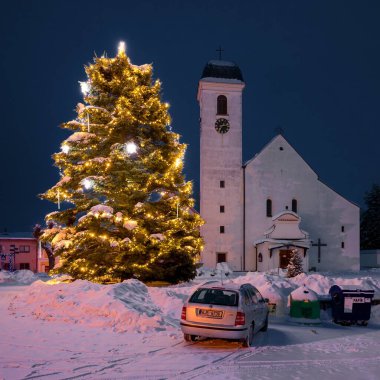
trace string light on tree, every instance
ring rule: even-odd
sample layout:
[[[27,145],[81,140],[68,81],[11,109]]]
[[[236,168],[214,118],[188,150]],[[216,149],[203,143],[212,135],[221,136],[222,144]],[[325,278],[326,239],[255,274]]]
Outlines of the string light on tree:
[[[124,41],[120,41],[118,47],[118,53],[119,55],[125,53],[126,51],[126,45]]]
[[[136,144],[132,141],[130,141],[126,143],[124,149],[126,154],[131,155],[136,154],[138,149]]]
[[[91,87],[89,83],[87,82],[81,82],[80,80],[79,84],[80,82],[81,91],[83,95],[87,96],[90,91]]]
[[[57,195],[57,201],[58,211],[60,208],[60,191],[58,188]]]
[[[94,186],[94,181],[91,179],[87,178],[82,181],[82,184],[86,190],[89,190],[93,188]]]
[[[174,164],[176,168],[179,168],[183,162],[182,158],[180,157],[179,157],[175,159]]]
[[[63,144],[61,147],[62,152],[66,154],[69,153],[70,149],[70,146],[66,144]]]

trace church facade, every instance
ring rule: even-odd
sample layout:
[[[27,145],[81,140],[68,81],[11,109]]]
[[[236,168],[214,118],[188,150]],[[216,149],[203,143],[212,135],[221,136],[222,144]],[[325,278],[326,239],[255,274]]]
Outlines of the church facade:
[[[280,133],[247,163],[242,163],[242,96],[245,85],[241,71],[234,63],[222,61],[211,61],[205,66],[198,88],[198,98],[200,109],[200,212],[205,222],[200,231],[206,243],[201,258],[204,265],[213,268],[219,262],[227,262],[233,270],[268,271],[286,267],[293,252],[302,254],[304,271],[314,270],[318,271],[359,270],[360,266],[359,230],[360,222],[360,210],[358,206],[347,200],[319,180],[318,176]]]

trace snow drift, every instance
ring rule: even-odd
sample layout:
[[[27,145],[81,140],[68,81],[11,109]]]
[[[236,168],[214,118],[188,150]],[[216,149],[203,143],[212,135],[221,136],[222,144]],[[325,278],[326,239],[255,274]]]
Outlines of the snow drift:
[[[170,287],[148,287],[136,279],[127,280],[122,283],[113,285],[102,285],[80,280],[69,283],[53,283],[36,281],[26,289],[24,293],[17,295],[12,303],[12,311],[19,316],[27,314],[43,320],[85,325],[96,328],[110,329],[116,332],[146,332],[178,330],[180,314],[183,302],[199,285],[210,280],[221,281],[219,276],[212,276],[213,272],[205,270],[194,281]],[[227,282],[233,281],[238,284],[250,283],[257,287],[264,297],[269,299],[270,303],[276,304],[276,316],[284,316],[290,314],[287,303],[289,294],[298,288],[304,285],[319,295],[327,295],[332,284],[345,285],[353,285],[363,289],[374,289],[378,299],[380,294],[380,271],[366,271],[359,274],[302,274],[290,279],[276,275],[258,272],[242,274],[232,273],[222,281]],[[375,306],[373,310],[371,321],[380,320],[380,306]],[[31,279],[30,273],[14,275],[23,281],[27,278]],[[328,314],[324,313],[322,318],[329,318]]]

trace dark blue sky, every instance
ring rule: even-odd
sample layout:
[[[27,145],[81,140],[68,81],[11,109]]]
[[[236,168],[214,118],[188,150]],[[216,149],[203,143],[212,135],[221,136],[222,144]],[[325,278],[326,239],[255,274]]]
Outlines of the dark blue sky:
[[[36,222],[42,222],[45,214],[56,209],[54,205],[38,199],[37,195],[55,184],[59,177],[50,156],[58,150],[67,133],[58,128],[59,124],[75,117],[74,108],[81,99],[78,81],[86,79],[83,66],[92,60],[95,51],[100,56],[105,50],[109,56],[115,55],[119,40],[127,41],[127,53],[135,64],[153,63],[156,76],[163,81],[163,100],[170,102],[174,130],[182,135],[182,141],[188,144],[185,171],[188,179],[193,179],[197,194],[199,182],[199,111],[196,99],[197,84],[206,61],[217,57],[216,48],[222,44],[224,51],[223,59],[237,62],[242,70],[246,84],[243,113],[244,139],[244,159],[248,160],[272,138],[276,127],[281,126],[287,139],[326,183],[347,198],[363,206],[363,195],[374,182],[380,182],[380,1],[368,1],[238,1],[186,1],[96,1],[24,1],[14,0],[3,5],[0,17],[1,121],[0,229],[7,227],[9,231],[30,230]]]

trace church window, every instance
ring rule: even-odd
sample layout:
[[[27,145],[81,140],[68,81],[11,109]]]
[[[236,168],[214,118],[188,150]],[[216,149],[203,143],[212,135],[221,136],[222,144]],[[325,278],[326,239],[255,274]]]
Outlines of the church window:
[[[225,233],[225,227],[224,226],[220,226],[220,231],[221,235],[223,233]]]
[[[226,253],[217,252],[216,255],[217,263],[227,262],[226,257]]]
[[[343,248],[345,248],[345,243],[343,242],[341,242],[341,248],[345,249]]]
[[[220,182],[220,188],[225,188],[225,182],[226,181],[222,180]]]
[[[345,226],[341,226],[341,232],[345,232]]]
[[[262,253],[259,253],[258,258],[258,262],[262,262],[263,260],[263,258]]]
[[[267,199],[266,204],[266,216],[268,217],[272,217],[272,203],[271,199]]]
[[[292,211],[296,213],[297,213],[297,210],[298,206],[297,201],[296,199],[292,199]]]
[[[220,213],[224,213],[225,211],[225,206],[224,205],[220,205]]]
[[[219,95],[217,98],[217,114],[220,115],[227,115],[227,97],[223,95]]]

